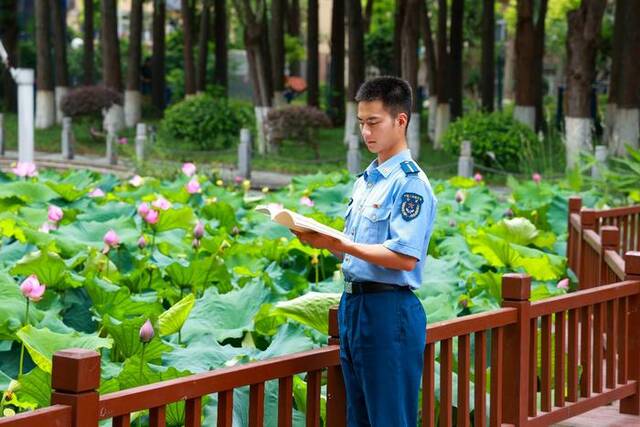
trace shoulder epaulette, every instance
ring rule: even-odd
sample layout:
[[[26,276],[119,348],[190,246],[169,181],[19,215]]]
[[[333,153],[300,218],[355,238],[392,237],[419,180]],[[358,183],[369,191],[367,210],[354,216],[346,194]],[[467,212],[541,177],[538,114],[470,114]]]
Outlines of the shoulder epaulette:
[[[363,176],[365,181],[367,180],[368,176],[367,172],[365,171],[367,170],[363,171],[363,172],[356,175],[356,178],[358,178],[362,176]]]
[[[410,161],[404,161],[400,164],[402,169],[405,173],[405,175],[410,175],[419,173],[419,170],[417,166],[414,162],[409,160]]]

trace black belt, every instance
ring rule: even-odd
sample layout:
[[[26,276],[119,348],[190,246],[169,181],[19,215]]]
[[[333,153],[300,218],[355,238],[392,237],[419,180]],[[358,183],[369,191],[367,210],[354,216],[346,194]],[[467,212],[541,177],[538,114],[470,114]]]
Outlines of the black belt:
[[[367,293],[381,292],[386,291],[401,291],[410,290],[409,286],[405,286],[395,285],[384,283],[379,282],[363,281],[352,281],[354,282],[345,281],[345,287],[344,289],[346,293],[354,294]]]

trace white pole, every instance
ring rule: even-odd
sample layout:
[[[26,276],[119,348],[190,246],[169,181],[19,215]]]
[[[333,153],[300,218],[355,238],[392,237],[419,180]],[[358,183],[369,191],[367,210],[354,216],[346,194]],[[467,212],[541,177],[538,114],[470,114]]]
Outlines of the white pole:
[[[18,134],[19,144],[18,149],[19,153],[18,158],[20,162],[33,163],[34,159],[34,69],[28,69],[20,68],[11,70],[14,78],[18,87]]]

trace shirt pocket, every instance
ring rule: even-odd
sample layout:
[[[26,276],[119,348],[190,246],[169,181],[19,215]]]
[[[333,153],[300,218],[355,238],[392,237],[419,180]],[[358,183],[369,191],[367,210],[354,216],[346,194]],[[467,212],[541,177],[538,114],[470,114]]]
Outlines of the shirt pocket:
[[[370,243],[372,244],[383,243],[386,239],[389,227],[389,222],[391,211],[391,206],[376,207],[368,206],[363,211],[362,216],[364,217],[362,224],[365,228],[361,233],[363,243]]]
[[[349,223],[353,206],[353,203],[352,203],[348,205],[346,211],[344,215],[344,224],[343,233],[345,233],[348,231],[349,227]]]

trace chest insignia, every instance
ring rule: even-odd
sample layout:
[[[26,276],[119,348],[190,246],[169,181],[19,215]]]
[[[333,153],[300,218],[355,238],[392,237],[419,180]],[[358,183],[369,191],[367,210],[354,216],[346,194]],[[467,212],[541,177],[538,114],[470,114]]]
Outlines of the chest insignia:
[[[401,197],[401,212],[402,216],[405,221],[409,221],[415,218],[419,215],[423,201],[423,197],[419,194],[406,192]]]

